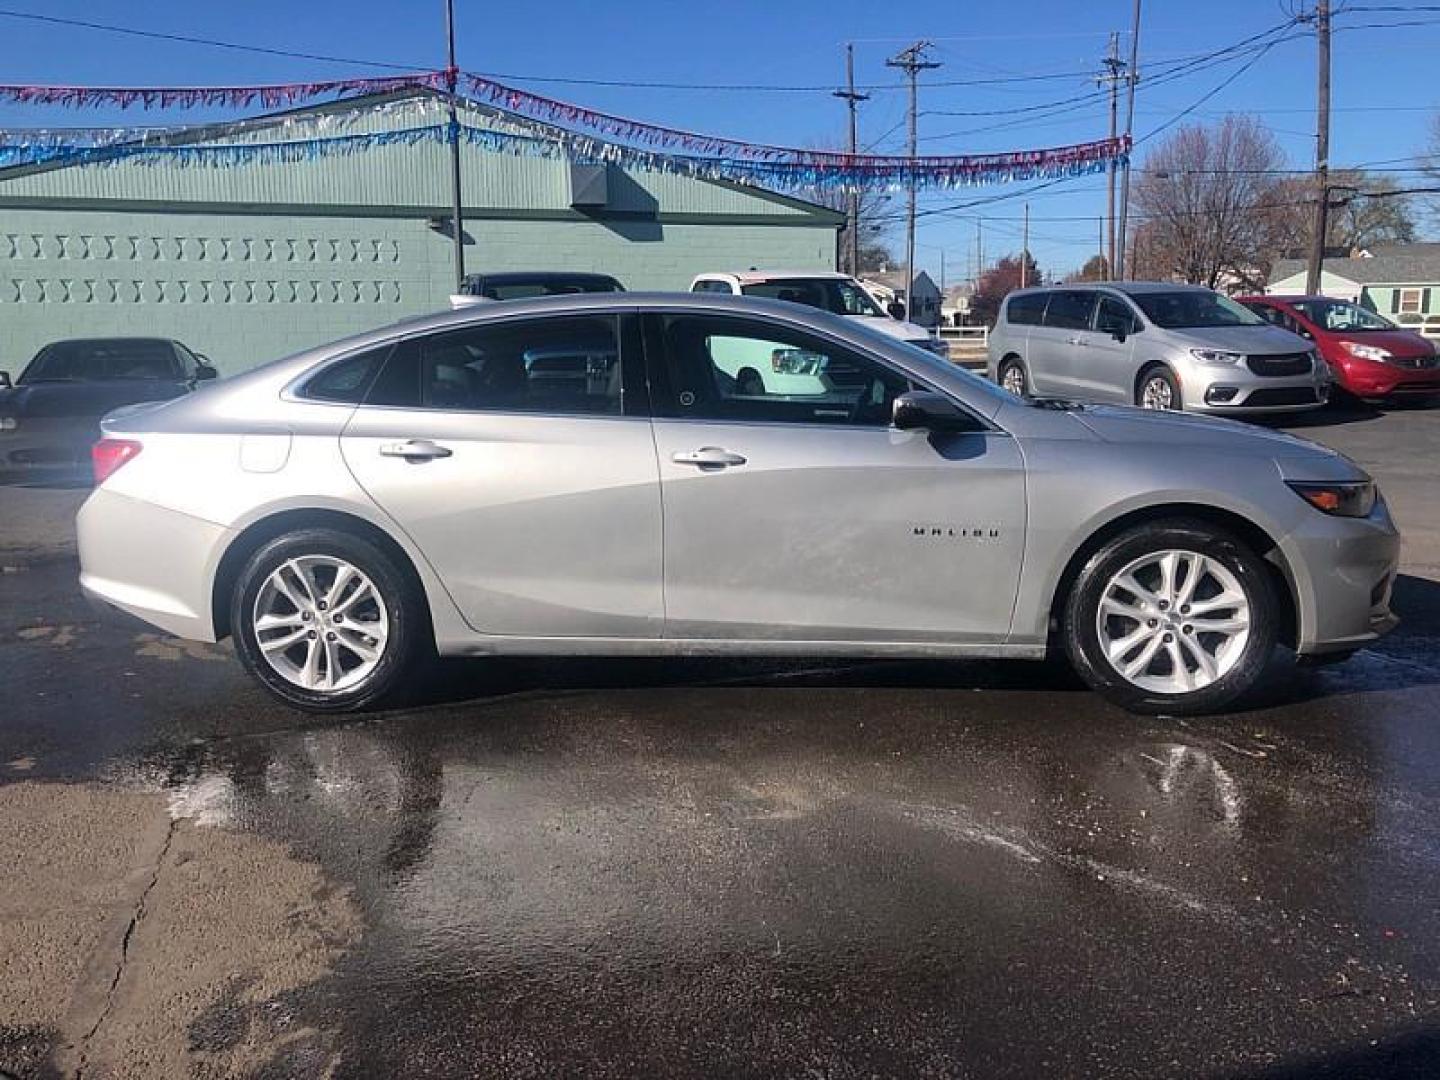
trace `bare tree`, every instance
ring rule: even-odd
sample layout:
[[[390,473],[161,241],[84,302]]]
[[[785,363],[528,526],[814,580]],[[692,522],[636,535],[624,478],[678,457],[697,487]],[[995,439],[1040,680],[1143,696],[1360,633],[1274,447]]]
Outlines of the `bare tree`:
[[[1326,248],[1347,254],[1382,244],[1408,243],[1415,240],[1417,233],[1415,206],[1411,197],[1397,194],[1397,185],[1389,178],[1373,176],[1361,170],[1332,170],[1329,175],[1331,206],[1327,219]],[[1282,182],[1283,193],[1276,203],[1279,216],[1276,225],[1279,238],[1287,243],[1280,255],[1301,256],[1312,221],[1314,186],[1309,178],[1294,178]]]
[[[1107,281],[1110,276],[1106,258],[1104,254],[1098,254],[1090,257],[1080,269],[1069,274],[1064,279],[1066,283]]]
[[[849,246],[848,222],[838,231],[839,263],[842,272],[856,274],[879,269],[896,261],[884,236],[892,225],[891,216],[882,212],[890,197],[882,192],[861,190],[858,203],[858,244],[860,264],[858,268],[847,265]],[[841,187],[812,188],[804,192],[804,197],[814,203],[843,213],[847,213],[847,193]]]
[[[1136,234],[1136,252],[1148,275],[1216,287],[1228,282],[1251,288],[1263,285],[1280,244],[1276,229],[1285,219],[1274,212],[1287,193],[1277,173],[1285,159],[1273,135],[1252,117],[1233,114],[1214,126],[1193,125],[1181,128],[1146,158],[1136,189],[1135,202],[1143,221]]]

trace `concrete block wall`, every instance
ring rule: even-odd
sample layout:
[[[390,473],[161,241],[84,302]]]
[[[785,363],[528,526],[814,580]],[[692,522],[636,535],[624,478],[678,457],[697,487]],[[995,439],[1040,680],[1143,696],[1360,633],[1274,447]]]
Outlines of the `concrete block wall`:
[[[46,342],[72,337],[138,335],[174,337],[210,357],[222,373],[233,373],[293,352],[417,314],[445,308],[454,281],[451,242],[418,217],[172,213],[96,210],[8,209],[0,220],[0,368],[16,375]],[[750,267],[817,270],[833,268],[834,231],[812,225],[675,224],[663,222],[490,219],[467,220],[467,270],[574,269],[610,272],[631,289],[685,289],[693,275],[706,270]]]

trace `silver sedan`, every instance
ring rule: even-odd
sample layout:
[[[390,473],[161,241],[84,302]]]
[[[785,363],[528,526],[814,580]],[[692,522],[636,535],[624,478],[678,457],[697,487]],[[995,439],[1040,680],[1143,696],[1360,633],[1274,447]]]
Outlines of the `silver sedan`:
[[[856,321],[785,303],[715,296],[619,294],[512,302],[425,317],[281,360],[170,403],[129,407],[108,416],[94,454],[98,486],[78,515],[83,589],[180,637],[211,641],[230,635],[246,668],[279,699],[312,710],[362,709],[412,684],[428,655],[738,655],[1041,659],[1062,652],[1091,686],[1128,708],[1175,713],[1217,710],[1251,688],[1277,645],[1304,657],[1343,657],[1388,630],[1399,537],[1371,478],[1344,457],[1295,438],[1212,418],[1022,399]],[[739,379],[727,357],[764,369],[760,379]]]

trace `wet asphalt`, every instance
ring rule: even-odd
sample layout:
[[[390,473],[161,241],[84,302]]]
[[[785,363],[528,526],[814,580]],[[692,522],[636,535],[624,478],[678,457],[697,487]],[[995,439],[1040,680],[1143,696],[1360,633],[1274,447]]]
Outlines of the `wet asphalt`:
[[[163,791],[176,815],[277,840],[356,897],[365,930],[326,978],[270,1004],[299,1023],[336,1032],[341,1076],[969,1076],[1440,1077],[1440,547],[1429,543],[1440,410],[1306,430],[1353,452],[1404,493],[1395,510],[1422,535],[1395,590],[1402,629],[1341,667],[1300,670],[1278,659],[1262,693],[1235,714],[1192,720],[1136,718],[1104,704],[1059,670],[1035,664],[807,664],[647,661],[453,663],[438,668],[417,705],[361,718],[310,718],[274,704],[246,679],[227,647],[183,644],[126,621],[99,621],[77,594],[69,556],[22,561],[0,579],[0,781],[49,780]],[[309,1075],[305,1062],[280,1055],[270,1075]],[[191,1039],[223,1038],[223,1009],[209,1020]]]

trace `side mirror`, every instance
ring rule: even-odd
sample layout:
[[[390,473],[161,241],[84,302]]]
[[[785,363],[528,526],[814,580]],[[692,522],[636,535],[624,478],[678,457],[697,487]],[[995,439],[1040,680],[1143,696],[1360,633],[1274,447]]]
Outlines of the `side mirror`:
[[[972,415],[943,395],[926,391],[910,391],[895,397],[892,408],[892,424],[898,430],[927,430],[938,433],[970,432],[981,430],[981,425]]]
[[[893,319],[903,322],[905,311],[903,303],[897,301],[893,301],[886,305],[887,314]]]
[[[218,378],[218,371],[208,363],[202,363],[196,366],[194,377],[195,381],[208,381]]]
[[[11,388],[13,385],[9,371],[0,371],[0,388]]]

